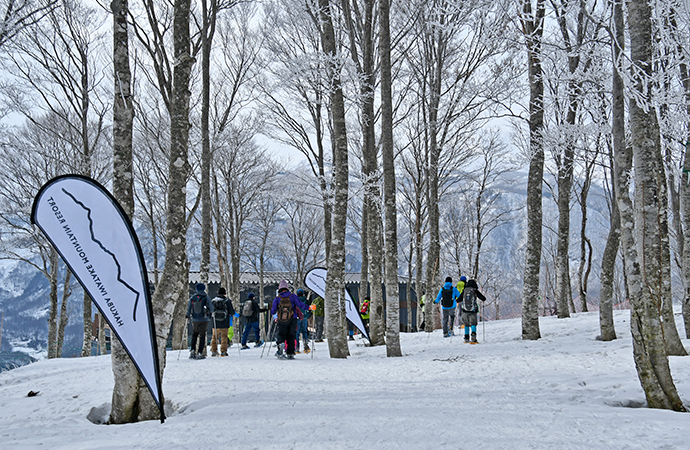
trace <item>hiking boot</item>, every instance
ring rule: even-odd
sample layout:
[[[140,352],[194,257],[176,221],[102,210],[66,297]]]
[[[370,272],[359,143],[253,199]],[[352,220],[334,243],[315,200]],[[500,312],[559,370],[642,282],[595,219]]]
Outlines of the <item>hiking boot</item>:
[[[279,346],[275,354],[276,357],[281,357],[283,355],[283,351],[282,347]]]
[[[245,344],[244,344],[241,346],[241,350],[245,350],[250,348]]]
[[[354,336],[350,335],[349,338],[350,341],[354,341],[354,339],[355,341]]]
[[[211,356],[214,357],[218,357],[218,352],[214,351]]]
[[[470,342],[470,338],[468,334],[467,333],[464,337],[464,341],[465,343],[469,343]]]
[[[198,354],[196,357],[197,360],[202,360],[206,358],[206,356],[202,354]]]
[[[220,356],[223,357],[227,357],[228,355],[228,353],[226,352],[222,352]]]
[[[255,348],[260,347],[263,345],[264,341],[262,340],[258,342],[254,345]]]
[[[309,354],[311,351],[312,350],[308,347],[310,346],[305,346],[304,352],[305,354]]]
[[[286,357],[286,359],[290,359],[291,360],[295,359],[295,355],[289,354]]]
[[[196,359],[196,352],[195,350],[191,350],[189,355],[189,359]]]
[[[476,333],[472,333],[470,342],[472,343],[476,343],[478,342],[476,337]]]
[[[295,352],[295,354],[301,354],[301,351],[298,349],[296,349]]]

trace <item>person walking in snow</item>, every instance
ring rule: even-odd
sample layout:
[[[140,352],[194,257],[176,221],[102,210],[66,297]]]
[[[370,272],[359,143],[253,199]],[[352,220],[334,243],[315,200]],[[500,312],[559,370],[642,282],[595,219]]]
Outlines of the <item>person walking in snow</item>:
[[[277,348],[276,357],[284,357],[288,359],[294,359],[295,349],[295,341],[297,325],[300,314],[299,310],[307,310],[307,306],[300,300],[298,296],[290,291],[286,280],[282,280],[279,284],[278,294],[272,303],[271,312],[272,316],[277,320],[276,324],[278,328],[277,337]],[[283,353],[283,343],[286,343],[285,356]]]
[[[463,291],[467,280],[466,276],[461,276],[459,281],[456,286],[456,288],[461,295]],[[456,319],[458,323],[457,323],[462,329],[462,312],[460,308],[460,304],[458,302],[458,306],[456,309]]]
[[[365,297],[360,308],[360,312],[363,324],[368,336],[369,332],[370,309],[370,297]]]
[[[211,356],[214,357],[218,356],[218,340],[220,340],[220,356],[224,357],[227,356],[229,329],[232,323],[232,318],[240,316],[235,311],[231,301],[226,297],[226,291],[224,287],[220,287],[217,296],[212,301],[213,311],[212,320],[213,332],[211,344]]]
[[[309,302],[303,289],[299,289],[295,292],[298,297],[307,307],[307,309],[302,311],[303,318],[299,320],[296,333],[296,353],[300,354],[300,338],[302,338],[304,352],[308,354],[311,350],[309,346],[309,342],[308,321],[311,316],[311,311],[309,308],[311,302]]]
[[[444,337],[450,337],[453,333],[453,325],[455,318],[455,311],[457,306],[456,299],[461,296],[456,287],[453,286],[452,279],[450,276],[446,278],[444,286],[439,292],[434,302],[437,304],[441,301],[442,312],[443,314],[442,319],[443,333]]]
[[[315,307],[313,311],[314,315],[315,338],[315,342],[323,342],[324,321],[325,317],[324,304],[324,299],[318,295],[312,302],[312,305]]]
[[[254,293],[250,292],[242,307],[242,315],[245,319],[245,326],[241,340],[241,350],[248,349],[247,342],[251,330],[255,330],[255,343],[254,347],[259,347],[264,343],[260,338],[259,313],[268,311],[268,308],[260,308],[257,301],[256,301]]]
[[[190,354],[190,359],[205,359],[204,351],[206,347],[206,337],[209,318],[213,312],[213,306],[208,296],[205,291],[205,285],[202,283],[196,283],[196,292],[189,300],[186,317],[188,321],[191,318],[193,329]]]
[[[460,305],[462,312],[462,321],[464,325],[464,343],[477,344],[476,332],[478,307],[477,300],[478,299],[485,302],[486,298],[478,289],[478,285],[474,279],[470,279],[466,283],[463,291],[460,296]]]

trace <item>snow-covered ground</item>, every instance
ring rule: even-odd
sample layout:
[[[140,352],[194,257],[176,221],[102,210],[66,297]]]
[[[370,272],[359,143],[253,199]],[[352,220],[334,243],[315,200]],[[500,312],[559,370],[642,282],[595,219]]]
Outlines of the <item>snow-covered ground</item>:
[[[294,361],[279,360],[257,348],[240,352],[233,345],[229,357],[188,360],[188,351],[169,351],[163,386],[168,405],[167,420],[115,426],[93,424],[87,417],[106,417],[113,384],[110,356],[42,361],[0,374],[0,449],[182,449],[199,448],[236,449],[559,449],[690,449],[690,414],[647,409],[633,363],[628,311],[616,312],[618,341],[598,342],[598,313],[578,314],[569,319],[540,318],[542,340],[522,341],[520,319],[489,322],[478,328],[480,345],[464,345],[460,337],[442,338],[441,331],[401,335],[403,358],[386,358],[385,347],[367,348],[358,341],[350,342],[351,357],[345,360],[329,359],[326,343],[317,344],[315,355],[298,355]],[[690,357],[671,357],[672,372],[682,398],[690,405]],[[40,391],[36,397],[27,397],[28,391]]]

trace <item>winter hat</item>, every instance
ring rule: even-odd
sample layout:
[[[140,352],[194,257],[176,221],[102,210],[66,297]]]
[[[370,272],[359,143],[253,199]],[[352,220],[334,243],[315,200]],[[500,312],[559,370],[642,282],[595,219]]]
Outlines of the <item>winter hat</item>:
[[[451,282],[452,284],[452,279],[449,275],[447,278],[446,276],[445,282]]]
[[[288,284],[286,280],[284,280],[284,279],[280,281],[278,291],[280,292],[284,290],[289,290]]]
[[[218,291],[218,295],[224,295],[222,296],[226,295],[226,289],[224,287],[220,287]]]
[[[196,286],[196,290],[199,292],[203,292],[205,289],[205,285],[202,283],[197,283]]]
[[[296,293],[299,297],[299,295],[304,295],[305,293],[305,292],[302,288],[298,289]]]
[[[255,297],[254,293],[250,292],[247,296],[248,299],[253,299]]]
[[[467,281],[467,278],[465,276],[461,276],[460,281]]]

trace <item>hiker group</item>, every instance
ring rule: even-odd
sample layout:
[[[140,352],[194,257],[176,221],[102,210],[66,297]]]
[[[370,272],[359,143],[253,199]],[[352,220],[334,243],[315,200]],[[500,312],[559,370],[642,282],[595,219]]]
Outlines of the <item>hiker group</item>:
[[[461,276],[460,281],[454,286],[451,277],[447,277],[434,302],[441,304],[443,337],[451,337],[454,335],[453,328],[455,321],[457,308],[461,311],[460,318],[461,324],[464,328],[464,343],[476,344],[478,342],[476,333],[478,318],[477,319],[479,309],[477,300],[485,301],[486,297],[478,290],[478,285],[474,279],[467,280],[466,276]]]
[[[240,341],[240,351],[249,349],[249,338],[253,335],[254,347],[262,347],[265,342],[261,338],[260,313],[270,312],[270,322],[266,338],[271,344],[275,341],[276,349],[275,356],[286,359],[294,359],[296,353],[311,353],[310,338],[315,342],[323,342],[324,318],[324,300],[320,296],[309,300],[303,288],[292,292],[286,280],[281,280],[276,295],[269,308],[262,308],[251,291],[237,312],[224,288],[220,286],[217,296],[211,300],[205,291],[206,287],[202,282],[195,285],[196,292],[189,300],[186,317],[192,326],[190,359],[204,359],[206,354],[206,339],[209,322],[212,327],[211,356],[228,357],[228,349],[232,344],[234,333],[233,323],[244,325]],[[452,337],[456,316],[464,330],[464,343],[477,344],[478,300],[485,301],[486,297],[479,291],[476,281],[462,276],[455,286],[451,277],[447,277],[434,302],[441,305],[443,337]],[[358,309],[367,333],[370,314],[370,299],[366,296]],[[354,339],[354,325],[348,319],[348,333],[350,341]]]
[[[189,298],[186,319],[191,322],[192,330],[189,359],[205,359],[208,323],[213,327],[211,343],[211,356],[228,357],[227,349],[231,346],[234,333],[233,322],[240,323],[238,319],[242,318],[243,330],[240,342],[240,351],[249,349],[248,343],[251,333],[254,338],[254,347],[260,347],[265,344],[261,338],[260,313],[270,312],[271,318],[267,339],[276,343],[277,350],[275,355],[280,358],[293,359],[295,354],[300,352],[301,347],[305,353],[310,353],[309,338],[314,337],[316,342],[323,342],[324,306],[321,296],[309,301],[304,290],[300,289],[293,293],[285,280],[281,280],[277,294],[270,308],[261,308],[253,293],[249,293],[239,312],[235,311],[231,300],[227,298],[226,290],[222,287],[218,289],[218,294],[212,301],[206,293],[206,287],[202,282],[195,285],[196,293]],[[313,335],[310,335],[308,323],[312,323]],[[302,338],[302,347],[299,345]]]

